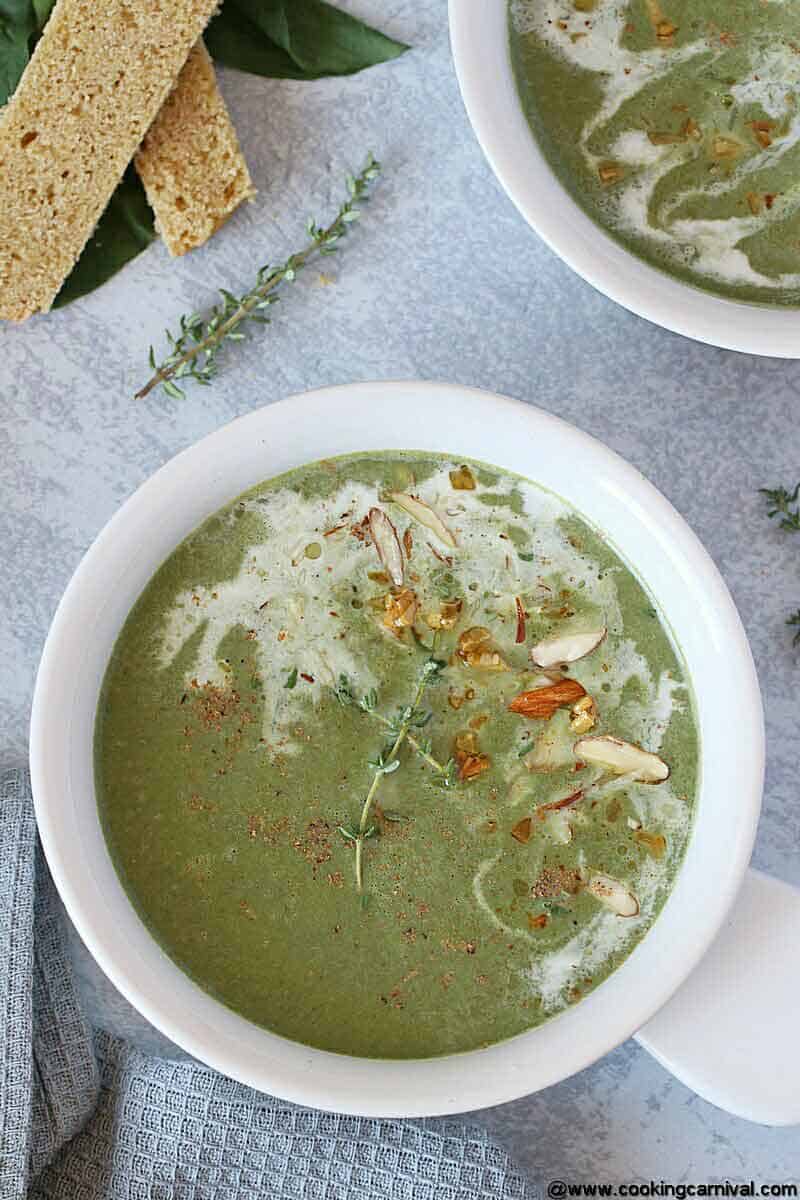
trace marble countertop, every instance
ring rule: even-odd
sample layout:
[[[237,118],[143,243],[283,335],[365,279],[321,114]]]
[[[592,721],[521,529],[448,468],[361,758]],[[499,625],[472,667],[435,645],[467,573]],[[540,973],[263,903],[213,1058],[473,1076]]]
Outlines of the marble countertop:
[[[260,196],[206,247],[175,263],[156,244],[100,291],[59,312],[0,330],[0,489],[0,542],[6,577],[1,603],[0,710],[5,760],[25,757],[30,698],[40,649],[60,594],[86,548],[123,499],[165,459],[236,415],[298,390],[359,379],[423,377],[485,387],[540,405],[599,437],[642,470],[673,502],[710,550],[732,590],[750,637],[764,693],[768,739],[766,795],[754,863],[800,884],[800,815],[795,768],[800,751],[796,698],[800,656],[792,651],[784,617],[800,604],[800,545],[768,523],[757,489],[800,477],[799,364],[721,352],[659,330],[610,303],[563,266],[527,228],[494,179],[467,125],[450,58],[444,0],[351,0],[353,8],[414,45],[403,59],[353,78],[308,84],[263,80],[227,72],[221,78]],[[559,1087],[478,1115],[537,1179],[613,1182],[640,1179],[705,1182],[715,1179],[791,1180],[800,1177],[800,1136],[797,1130],[767,1130],[728,1116],[693,1095],[631,1042]],[[344,171],[359,164],[370,148],[384,161],[386,173],[360,227],[331,268],[330,286],[309,270],[273,312],[273,324],[237,351],[212,389],[195,388],[180,402],[156,394],[143,403],[130,399],[147,374],[147,349],[180,314],[210,302],[214,284],[240,291],[250,281],[255,261],[275,260],[295,247],[308,214],[323,215],[336,204]],[[93,1019],[154,1049],[161,1040],[106,982],[74,937],[74,954]]]

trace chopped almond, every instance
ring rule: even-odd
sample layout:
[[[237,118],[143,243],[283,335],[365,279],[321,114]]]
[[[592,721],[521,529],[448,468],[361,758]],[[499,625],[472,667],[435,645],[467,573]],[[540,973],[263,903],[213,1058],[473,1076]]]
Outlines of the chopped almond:
[[[460,765],[458,773],[459,779],[464,782],[467,782],[483,773],[490,768],[491,764],[490,757],[483,753],[475,755],[467,755]]]
[[[635,841],[643,846],[651,855],[657,859],[662,858],[666,850],[666,840],[663,835],[657,834],[653,834],[643,829],[639,829],[634,832],[634,837]]]
[[[477,735],[474,731],[468,730],[457,734],[454,740],[454,747],[453,756],[459,768],[458,773],[460,779],[465,782],[478,776],[490,768],[491,761],[489,756],[479,751]]]
[[[509,669],[508,665],[496,650],[489,630],[483,627],[472,627],[461,634],[458,641],[456,653],[460,659],[470,667],[476,669],[496,671],[505,671]]]
[[[599,165],[598,169],[598,173],[601,183],[608,185],[619,181],[624,175],[624,169],[622,165],[616,162],[604,162]]]
[[[463,601],[458,598],[443,602],[439,611],[426,614],[424,620],[431,629],[452,629],[457,623],[463,607]]]
[[[712,139],[711,146],[711,152],[713,157],[724,160],[738,157],[742,150],[742,146],[739,142],[732,138],[717,135]]]
[[[516,840],[522,844],[527,844],[531,837],[532,825],[532,818],[528,816],[519,821],[511,830],[511,836]]]
[[[577,701],[571,710],[570,725],[573,731],[581,735],[592,729],[596,723],[597,717],[597,708],[594,699],[588,694]]]
[[[394,632],[399,634],[404,629],[413,625],[416,616],[418,604],[415,592],[407,587],[395,594],[389,593],[384,597],[384,611],[383,624]]]
[[[467,465],[463,464],[457,469],[449,472],[450,481],[452,486],[455,490],[475,490],[476,486],[476,481],[470,469]]]
[[[509,706],[509,710],[532,719],[550,719],[559,708],[571,706],[587,693],[581,684],[571,679],[563,679],[545,686],[521,693],[513,699]]]

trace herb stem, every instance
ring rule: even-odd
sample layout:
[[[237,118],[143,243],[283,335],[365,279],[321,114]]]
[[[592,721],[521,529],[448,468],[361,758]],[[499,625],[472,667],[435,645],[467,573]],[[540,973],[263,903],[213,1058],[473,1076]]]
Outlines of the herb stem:
[[[355,842],[355,874],[357,892],[363,892],[363,842],[376,832],[371,819],[382,776],[398,768],[397,757],[404,741],[408,740],[441,774],[446,775],[446,771],[421,745],[410,733],[413,722],[419,716],[419,705],[425,690],[442,665],[433,656],[437,647],[435,634],[431,656],[424,665],[411,703],[403,709],[399,727],[376,714],[381,722],[397,730],[395,738],[388,753],[382,753],[376,764],[371,782],[362,806],[357,829],[343,832],[347,838]]]
[[[245,335],[237,329],[246,320],[269,323],[261,311],[279,299],[272,293],[283,283],[293,282],[298,272],[315,256],[335,253],[337,243],[361,214],[357,203],[366,199],[370,185],[380,173],[380,165],[370,154],[360,174],[347,177],[348,197],[341,205],[334,219],[323,229],[312,220],[306,225],[310,240],[304,248],[291,256],[280,266],[272,269],[266,266],[258,270],[256,286],[240,298],[221,288],[222,303],[214,307],[207,320],[197,313],[180,318],[180,334],[176,337],[167,332],[171,352],[158,366],[151,346],[149,362],[155,373],[135,394],[135,400],[143,399],[160,384],[172,398],[182,398],[183,393],[174,380],[188,376],[203,384],[209,384],[217,372],[216,355],[224,341],[242,341]]]
[[[441,763],[431,754],[424,747],[410,732],[406,733],[405,740],[425,762],[426,762],[438,773],[443,774],[447,768]],[[385,717],[375,711],[371,715],[385,726],[392,727],[393,723]]]

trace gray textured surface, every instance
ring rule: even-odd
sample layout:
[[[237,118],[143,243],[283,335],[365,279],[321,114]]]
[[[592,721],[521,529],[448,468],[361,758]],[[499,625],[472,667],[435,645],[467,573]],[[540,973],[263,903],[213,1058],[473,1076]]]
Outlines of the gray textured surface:
[[[232,417],[291,392],[318,385],[381,377],[429,377],[486,387],[539,404],[598,436],[638,466],[675,504],[707,545],[731,587],[749,633],[764,690],[769,743],[766,797],[755,860],[760,867],[800,884],[796,765],[800,750],[796,704],[798,663],[782,620],[800,601],[800,545],[767,524],[756,488],[800,476],[800,437],[797,422],[800,364],[749,358],[697,345],[652,327],[605,300],[561,265],[527,229],[490,174],[467,124],[450,62],[444,0],[359,0],[352,6],[414,44],[414,52],[398,62],[349,80],[298,84],[227,75],[222,79],[260,194],[207,248],[175,263],[156,245],[101,291],[59,313],[0,330],[1,460],[0,536],[7,577],[1,602],[0,721],[11,760],[24,757],[29,704],[39,651],[59,596],[86,547],[121,501],[166,458]],[[708,1181],[713,1178],[797,1179],[800,1174],[800,1135],[797,1130],[767,1131],[726,1116],[694,1097],[631,1043],[572,1080],[538,1096],[486,1113],[483,1119],[537,1177],[619,1182],[631,1178]],[[202,306],[216,283],[237,289],[250,279],[253,263],[293,249],[307,215],[328,212],[339,194],[342,169],[358,164],[369,147],[385,161],[385,177],[363,224],[334,267],[335,285],[324,287],[311,271],[275,311],[275,325],[238,352],[213,389],[192,391],[183,403],[157,396],[137,405],[129,397],[145,376],[147,347],[180,312]],[[150,1047],[159,1043],[75,945],[94,1018]]]

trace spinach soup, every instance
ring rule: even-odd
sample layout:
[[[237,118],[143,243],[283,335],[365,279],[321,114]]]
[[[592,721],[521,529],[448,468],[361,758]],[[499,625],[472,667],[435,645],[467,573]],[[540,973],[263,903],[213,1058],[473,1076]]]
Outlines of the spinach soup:
[[[792,306],[800,305],[800,60],[797,7],[793,0],[511,0],[511,51],[523,106],[545,156],[575,200],[610,234],[647,262],[697,286],[743,301]]]
[[[303,467],[252,489],[206,521],[165,561],[134,606],[119,636],[102,686],[95,731],[97,801],[110,852],[133,905],[164,950],[198,984],[238,1013],[286,1037],[332,1051],[390,1058],[425,1057],[480,1047],[520,1033],[578,1002],[620,964],[654,923],[674,881],[690,832],[700,762],[690,680],[654,602],[600,532],[556,497],[523,479],[482,464],[415,452],[352,455]]]

